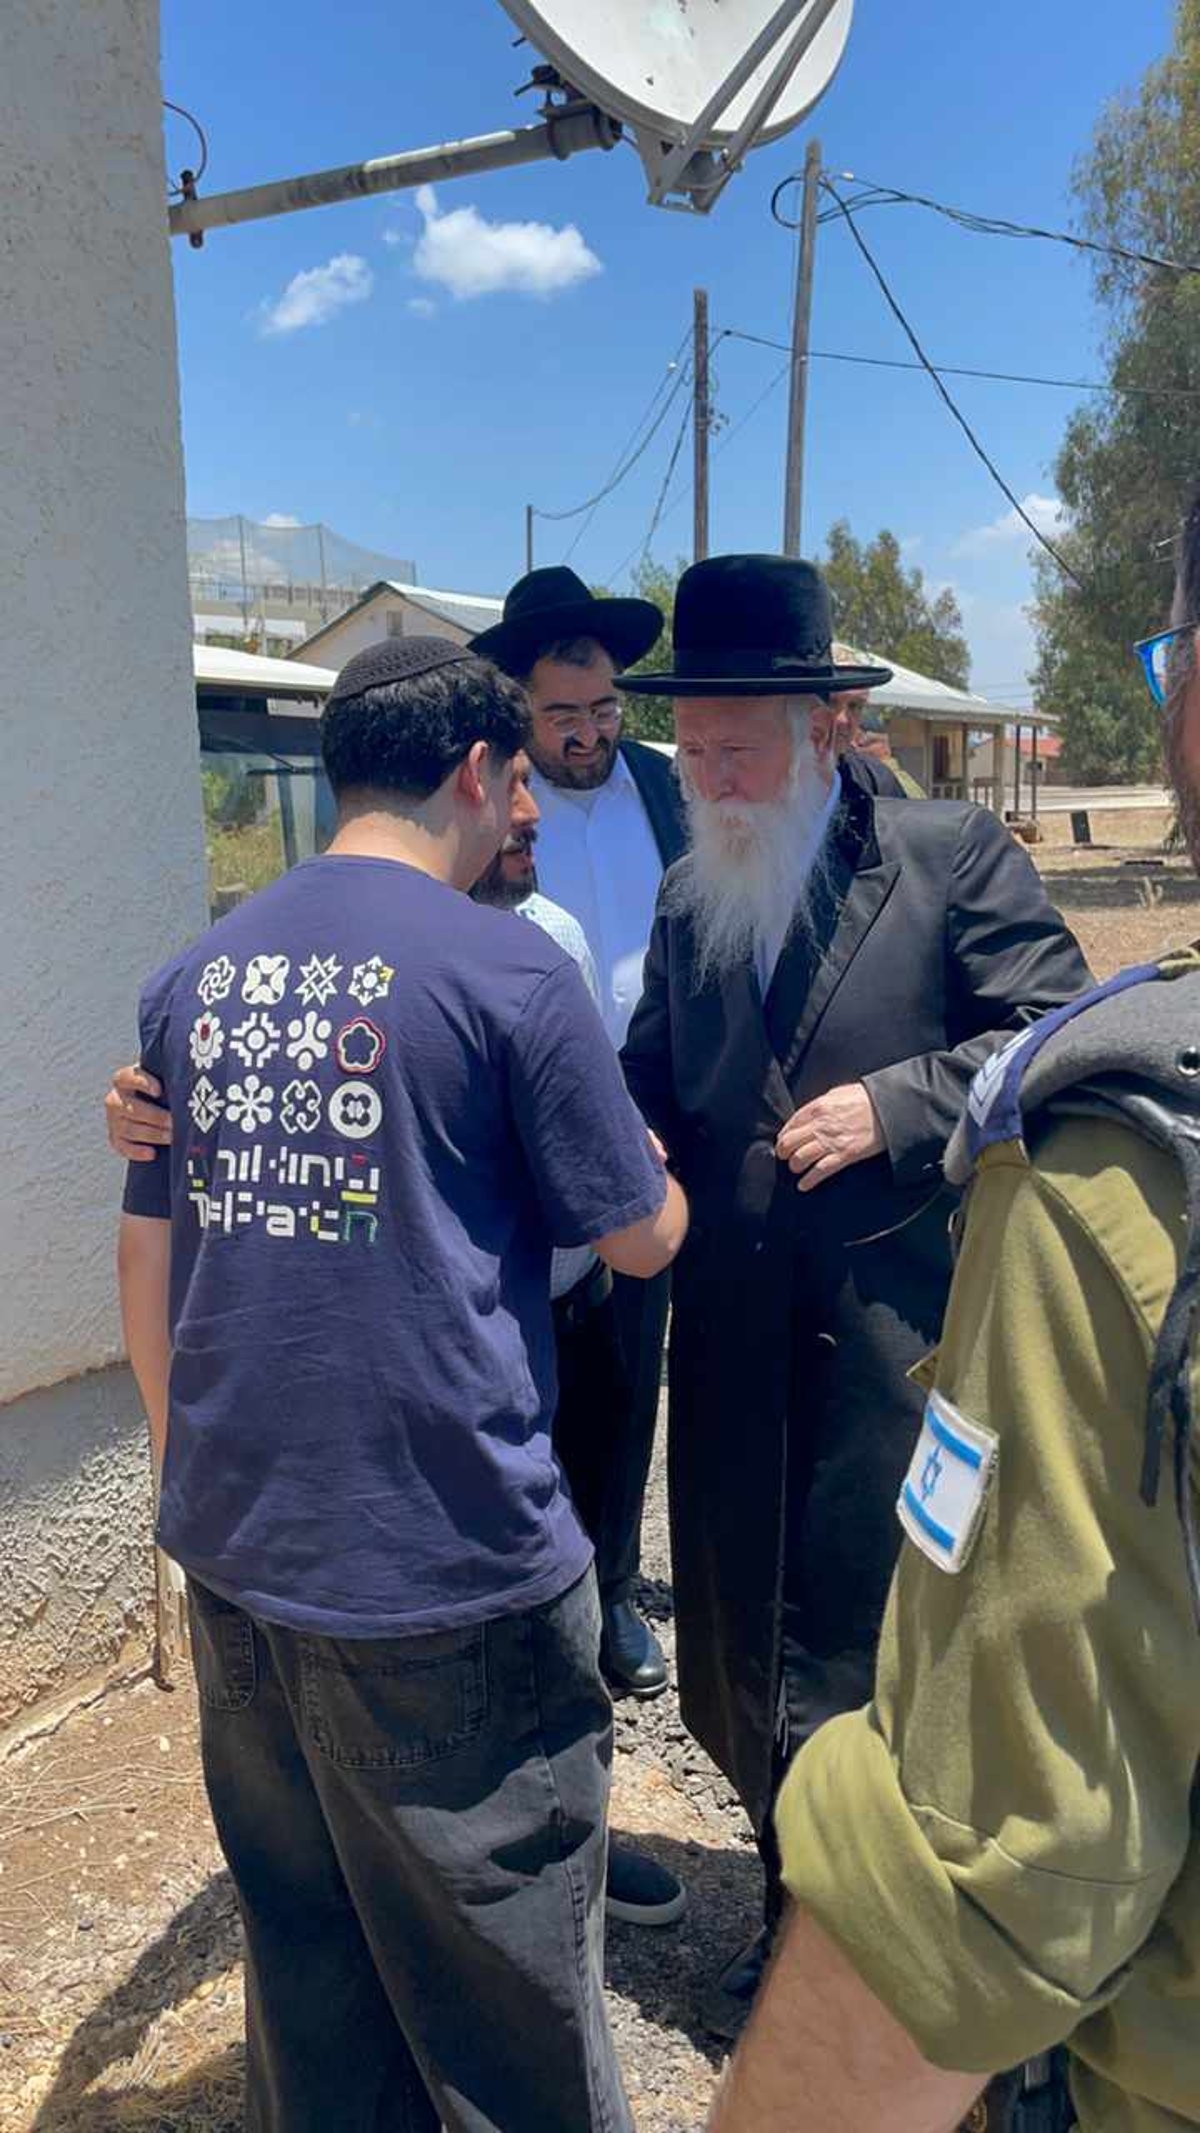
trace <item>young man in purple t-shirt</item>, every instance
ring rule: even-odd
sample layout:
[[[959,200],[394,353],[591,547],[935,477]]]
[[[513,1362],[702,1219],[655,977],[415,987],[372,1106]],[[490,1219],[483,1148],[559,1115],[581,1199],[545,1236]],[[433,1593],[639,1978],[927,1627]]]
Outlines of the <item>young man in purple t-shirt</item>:
[[[391,640],[349,662],[324,713],[322,750],[340,808],[334,844],[234,911],[148,984],[141,1005],[142,1062],[163,1084],[175,1127],[172,1149],[129,1169],[120,1251],[127,1334],[161,1464],[160,1543],[188,1572],[208,1796],[239,1894],[247,1942],[248,2100],[251,2133],[325,2133],[333,2125],[471,2132],[628,2127],[602,1996],[602,1892],[610,1712],[597,1667],[598,1614],[589,1550],[549,1449],[555,1389],[548,1279],[550,1246],[593,1244],[615,1268],[647,1277],[668,1263],[683,1240],[687,1209],[646,1140],[575,966],[540,930],[462,897],[504,838],[525,717],[522,694],[484,663],[443,640]]]

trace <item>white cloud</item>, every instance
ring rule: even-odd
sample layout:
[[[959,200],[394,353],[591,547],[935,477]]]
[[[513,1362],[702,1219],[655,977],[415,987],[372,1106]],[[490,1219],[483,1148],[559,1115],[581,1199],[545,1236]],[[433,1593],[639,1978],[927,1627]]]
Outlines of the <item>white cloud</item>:
[[[1029,529],[1015,509],[1011,509],[992,522],[968,531],[955,543],[952,553],[962,556],[985,554],[997,547],[1028,544],[1032,538]],[[1023,509],[1041,533],[1051,538],[1063,531],[1068,523],[1068,513],[1060,499],[1031,492],[1021,499]]]
[[[357,255],[339,254],[325,265],[297,273],[276,303],[263,305],[261,331],[266,335],[286,334],[306,327],[323,325],[345,307],[369,299],[374,285],[374,276],[366,261]]]
[[[400,247],[410,245],[415,241],[411,233],[395,227],[388,227],[382,231],[382,240],[388,247]]]
[[[289,529],[301,527],[302,522],[299,517],[284,513],[269,513],[261,523],[266,527],[282,529]]]
[[[546,298],[602,272],[601,264],[573,223],[559,228],[537,222],[489,222],[471,205],[440,214],[433,187],[420,188],[415,202],[425,224],[414,251],[414,270],[421,279],[440,287],[460,301],[509,290]]]
[[[424,318],[428,318],[436,315],[437,305],[431,298],[416,296],[408,300],[407,308],[413,315]]]

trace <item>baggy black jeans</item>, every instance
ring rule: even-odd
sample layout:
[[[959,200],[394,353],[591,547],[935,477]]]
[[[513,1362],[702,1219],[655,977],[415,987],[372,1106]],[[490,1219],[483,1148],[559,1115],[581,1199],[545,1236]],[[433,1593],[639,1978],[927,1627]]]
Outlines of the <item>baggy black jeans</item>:
[[[603,1997],[603,1905],[612,1709],[598,1670],[599,1610],[592,1571],[547,1606],[458,1631],[387,1640],[336,1640],[264,1624],[192,1580],[189,1588],[205,1779],[217,1832],[237,1890],[246,1946],[247,2133],[512,2133],[631,2133]]]

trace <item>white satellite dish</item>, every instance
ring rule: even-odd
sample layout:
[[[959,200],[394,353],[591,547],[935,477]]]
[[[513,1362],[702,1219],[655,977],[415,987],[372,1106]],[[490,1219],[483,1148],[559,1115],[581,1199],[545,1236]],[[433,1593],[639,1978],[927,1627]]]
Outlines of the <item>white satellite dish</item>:
[[[500,0],[507,13],[568,86],[633,132],[651,180],[651,199],[658,204],[707,208],[751,147],[774,140],[799,124],[829,87],[843,56],[852,26],[853,0],[674,0]]]
[[[543,160],[561,161],[586,149],[612,150],[629,128],[647,171],[651,204],[707,213],[751,148],[783,135],[802,120],[829,86],[845,52],[855,0],[500,0],[510,17],[542,58],[532,81],[543,93],[539,124],[317,171],[200,199],[194,173],[182,172],[179,199],[170,209],[169,228],[200,248],[209,229]]]

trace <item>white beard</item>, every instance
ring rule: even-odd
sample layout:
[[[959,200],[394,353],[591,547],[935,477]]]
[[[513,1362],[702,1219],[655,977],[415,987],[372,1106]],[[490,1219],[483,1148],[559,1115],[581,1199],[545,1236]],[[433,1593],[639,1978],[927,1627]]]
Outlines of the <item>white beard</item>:
[[[810,924],[814,879],[821,865],[820,828],[830,791],[806,743],[798,743],[785,796],[773,802],[704,801],[689,787],[685,771],[680,775],[693,843],[688,860],[675,874],[665,893],[664,909],[689,918],[694,936],[696,978],[701,984],[754,961],[760,945],[774,952],[796,927]]]

